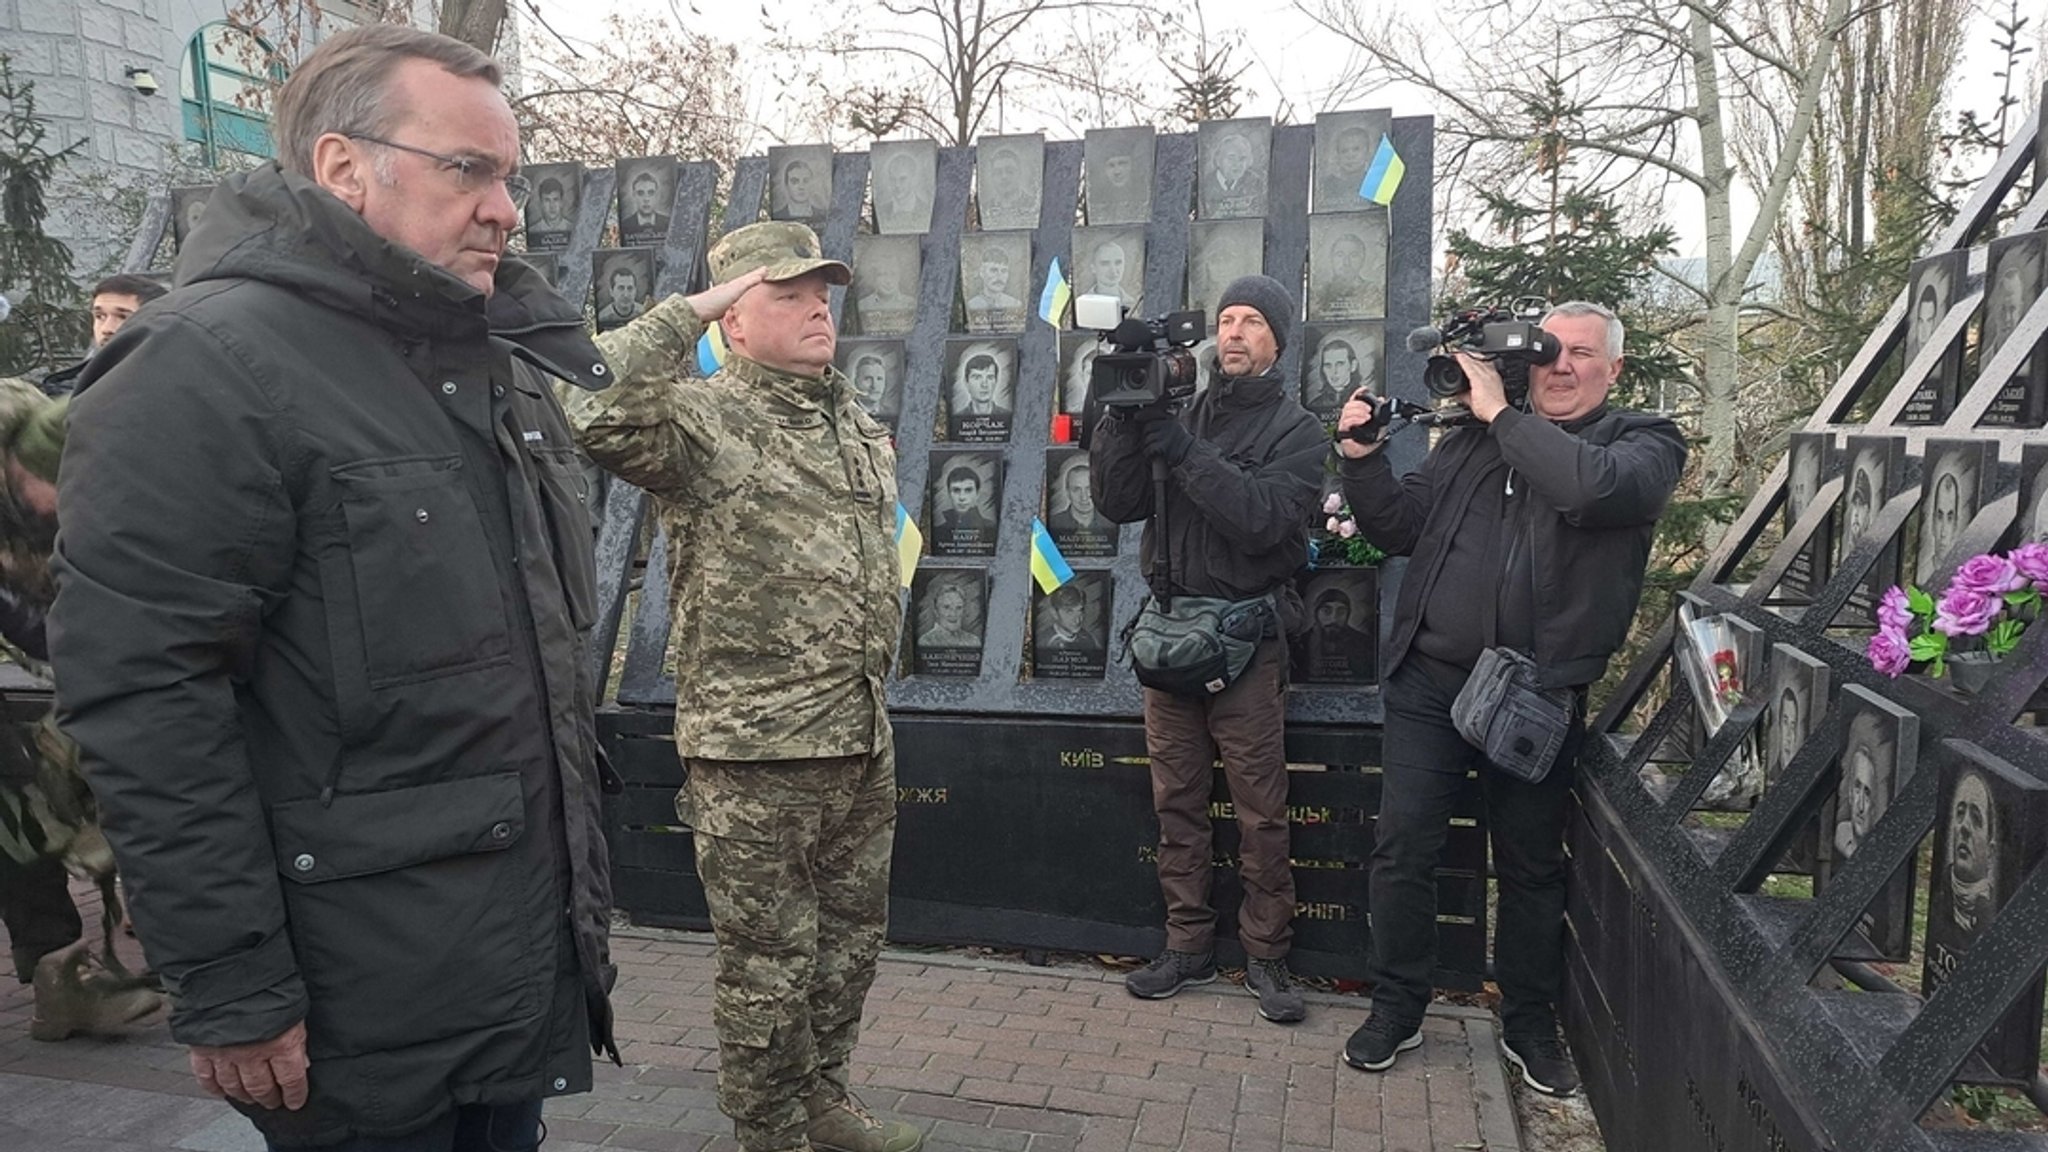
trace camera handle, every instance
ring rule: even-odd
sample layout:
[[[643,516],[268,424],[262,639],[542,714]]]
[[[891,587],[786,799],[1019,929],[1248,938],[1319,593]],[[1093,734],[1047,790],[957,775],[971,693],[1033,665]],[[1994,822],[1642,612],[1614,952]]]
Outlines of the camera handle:
[[[1154,492],[1154,498],[1151,528],[1153,532],[1154,550],[1148,581],[1150,588],[1162,611],[1170,611],[1172,598],[1171,561],[1171,542],[1168,530],[1168,509],[1170,468],[1163,458],[1153,456],[1150,461]]]

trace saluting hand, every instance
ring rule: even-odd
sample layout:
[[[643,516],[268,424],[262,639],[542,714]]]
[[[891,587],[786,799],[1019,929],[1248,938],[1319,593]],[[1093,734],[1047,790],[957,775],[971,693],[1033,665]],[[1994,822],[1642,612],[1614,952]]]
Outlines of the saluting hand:
[[[724,316],[734,303],[750,289],[762,282],[766,268],[757,268],[722,284],[714,285],[685,299],[699,319],[707,324]]]

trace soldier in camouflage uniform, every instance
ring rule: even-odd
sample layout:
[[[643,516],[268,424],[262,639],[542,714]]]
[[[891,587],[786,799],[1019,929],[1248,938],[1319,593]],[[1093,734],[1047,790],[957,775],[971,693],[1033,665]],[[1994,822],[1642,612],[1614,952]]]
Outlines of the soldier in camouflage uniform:
[[[675,739],[688,773],[678,810],[694,828],[697,861],[720,951],[713,1012],[720,1042],[719,1100],[748,1152],[812,1149],[905,1152],[922,1144],[915,1127],[875,1119],[848,1095],[848,1066],[886,925],[889,868],[895,818],[893,743],[883,695],[902,621],[894,532],[895,462],[889,431],[860,408],[850,383],[832,368],[835,339],[828,286],[849,283],[848,265],[823,258],[815,234],[802,224],[771,221],[728,234],[708,254],[715,287],[691,299],[671,299],[601,342],[617,382],[609,391],[562,396],[582,446],[597,463],[653,494],[678,556],[673,568],[678,690]],[[720,316],[733,357],[708,380],[678,380],[706,321]]]
[[[120,911],[113,889],[114,863],[78,762],[77,750],[46,715],[32,730],[10,724],[0,731],[0,920],[6,927],[17,977],[35,986],[35,1010],[29,1026],[34,1039],[61,1040],[75,1033],[111,1034],[162,1006],[162,997],[122,970],[112,951],[112,932]],[[62,445],[67,401],[52,401],[38,387],[18,379],[0,379],[0,652],[34,677],[49,680],[43,621],[55,592],[48,565],[56,531],[54,483]],[[94,957],[83,935],[83,924],[69,891],[67,869],[95,879],[101,886],[106,913],[103,956]]]

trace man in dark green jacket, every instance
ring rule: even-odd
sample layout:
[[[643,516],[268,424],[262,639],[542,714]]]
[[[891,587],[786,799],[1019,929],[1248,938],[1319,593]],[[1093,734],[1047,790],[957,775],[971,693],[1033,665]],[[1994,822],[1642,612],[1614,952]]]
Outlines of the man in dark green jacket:
[[[457,41],[400,26],[375,24],[333,36],[299,66],[276,101],[278,163],[225,180],[180,255],[176,290],[133,320],[82,376],[59,486],[58,592],[49,627],[62,722],[81,748],[150,958],[173,997],[172,1035],[189,1046],[197,1080],[250,1115],[274,1147],[531,1149],[542,1097],[590,1087],[592,1048],[610,1050],[607,858],[600,828],[593,672],[583,653],[595,606],[587,490],[550,378],[599,387],[608,375],[578,310],[501,252],[524,197],[517,128],[491,59]]]

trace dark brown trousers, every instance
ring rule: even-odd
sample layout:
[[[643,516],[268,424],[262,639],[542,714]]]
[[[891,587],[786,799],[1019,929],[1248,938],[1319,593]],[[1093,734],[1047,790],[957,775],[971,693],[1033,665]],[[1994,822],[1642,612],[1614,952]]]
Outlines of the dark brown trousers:
[[[1285,645],[1278,639],[1265,641],[1242,676],[1222,693],[1199,701],[1146,688],[1144,693],[1146,733],[1155,808],[1161,828],[1157,868],[1167,909],[1167,947],[1177,951],[1206,952],[1212,949],[1216,915],[1210,904],[1213,863],[1210,806],[1214,766],[1220,755],[1240,830],[1240,867],[1243,895],[1239,911],[1239,940],[1249,956],[1267,959],[1284,957],[1290,949],[1295,896],[1289,856],[1288,785],[1284,751]]]

